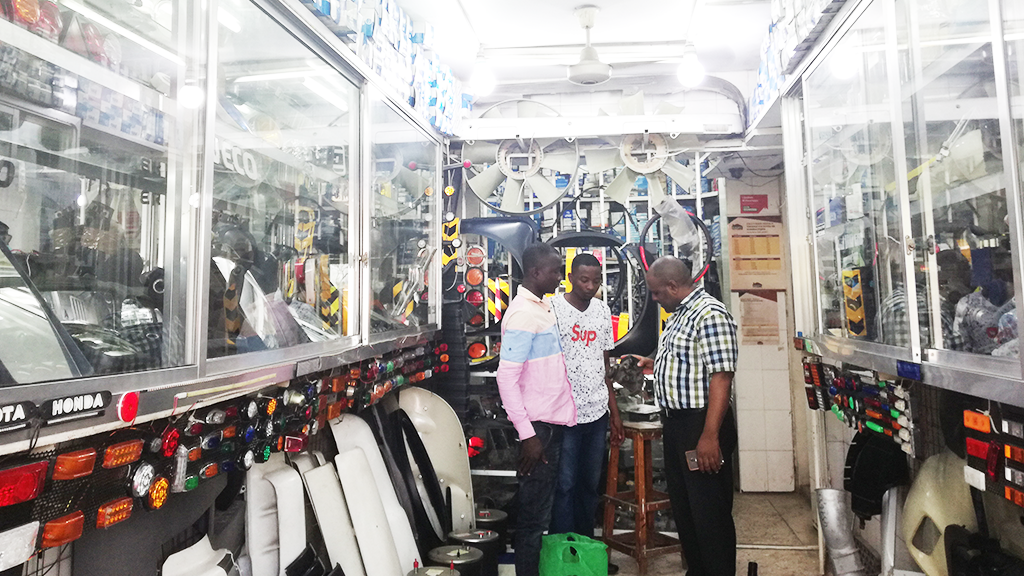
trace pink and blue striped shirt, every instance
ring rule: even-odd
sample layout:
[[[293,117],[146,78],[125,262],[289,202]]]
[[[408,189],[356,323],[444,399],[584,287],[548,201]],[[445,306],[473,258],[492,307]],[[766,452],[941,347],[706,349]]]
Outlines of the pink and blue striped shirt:
[[[535,436],[532,421],[571,426],[576,424],[576,410],[567,373],[555,317],[550,304],[521,285],[502,322],[502,336],[500,360],[497,372],[497,382],[503,405],[521,440]]]

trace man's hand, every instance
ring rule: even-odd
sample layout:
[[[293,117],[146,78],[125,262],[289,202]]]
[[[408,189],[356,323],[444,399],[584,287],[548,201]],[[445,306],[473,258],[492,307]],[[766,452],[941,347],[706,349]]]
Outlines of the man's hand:
[[[624,439],[624,430],[620,415],[616,409],[611,412],[610,422],[611,430],[610,440],[612,447],[620,446]]]
[[[701,472],[708,473],[718,473],[723,464],[723,460],[718,437],[705,432],[701,436],[697,445],[697,455],[698,467]]]
[[[649,374],[653,372],[654,366],[654,360],[648,357],[641,356],[634,354],[629,354],[638,361],[639,367],[643,369],[645,374]]]
[[[535,435],[521,442],[518,469],[520,475],[527,476],[531,474],[538,461],[542,462],[546,464],[548,462],[544,453],[543,445],[539,437]]]

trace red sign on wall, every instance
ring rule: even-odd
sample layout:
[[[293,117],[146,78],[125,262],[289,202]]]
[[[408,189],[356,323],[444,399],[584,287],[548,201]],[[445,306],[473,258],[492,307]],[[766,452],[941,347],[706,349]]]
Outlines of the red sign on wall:
[[[764,194],[744,194],[740,196],[740,210],[741,214],[759,214],[768,208],[768,195]]]

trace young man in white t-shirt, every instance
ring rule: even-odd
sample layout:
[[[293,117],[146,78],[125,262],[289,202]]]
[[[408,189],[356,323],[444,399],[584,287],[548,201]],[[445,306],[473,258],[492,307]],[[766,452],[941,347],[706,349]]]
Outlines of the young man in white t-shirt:
[[[609,352],[614,346],[610,309],[604,301],[594,298],[602,282],[601,263],[592,254],[581,254],[574,257],[568,278],[572,286],[571,292],[555,296],[551,301],[555,314],[569,380],[577,410],[577,424],[564,430],[558,484],[552,511],[551,533],[575,532],[589,537],[593,537],[599,494],[598,486],[607,448],[606,437],[610,423],[612,446],[622,443],[623,430],[611,382],[606,377]]]

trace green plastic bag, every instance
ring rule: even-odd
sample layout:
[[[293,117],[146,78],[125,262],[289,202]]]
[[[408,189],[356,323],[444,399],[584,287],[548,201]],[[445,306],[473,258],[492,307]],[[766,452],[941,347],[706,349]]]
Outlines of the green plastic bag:
[[[608,563],[607,546],[602,542],[574,533],[545,535],[542,539],[542,546],[540,557],[539,571],[541,576],[608,576]]]

